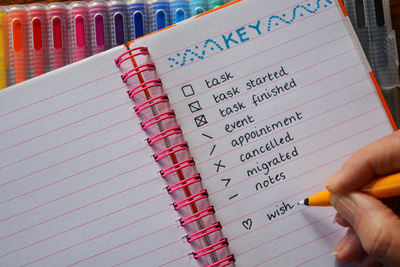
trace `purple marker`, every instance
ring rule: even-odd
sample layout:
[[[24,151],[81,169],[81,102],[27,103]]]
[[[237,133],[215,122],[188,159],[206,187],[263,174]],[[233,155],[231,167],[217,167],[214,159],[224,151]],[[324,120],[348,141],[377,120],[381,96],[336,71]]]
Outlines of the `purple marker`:
[[[91,43],[91,55],[107,50],[109,48],[109,44],[107,36],[108,36],[108,7],[106,2],[101,0],[96,0],[98,1],[93,1],[89,3],[89,14],[91,38],[90,37]]]
[[[126,2],[122,0],[113,0],[108,3],[109,9],[109,17],[110,35],[110,42],[111,48],[122,44],[128,41],[128,24],[129,26],[128,18],[128,14]]]

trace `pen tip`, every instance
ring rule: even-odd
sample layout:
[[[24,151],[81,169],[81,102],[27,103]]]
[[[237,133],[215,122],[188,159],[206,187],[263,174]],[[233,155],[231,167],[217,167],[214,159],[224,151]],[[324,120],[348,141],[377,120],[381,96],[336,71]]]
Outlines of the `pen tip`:
[[[309,205],[309,201],[307,197],[306,199],[302,200],[296,204],[300,205],[303,205],[308,206]]]

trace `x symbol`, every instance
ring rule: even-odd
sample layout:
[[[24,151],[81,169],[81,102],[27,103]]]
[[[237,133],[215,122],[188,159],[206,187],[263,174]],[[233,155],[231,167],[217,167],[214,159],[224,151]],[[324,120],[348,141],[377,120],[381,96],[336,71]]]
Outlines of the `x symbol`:
[[[218,163],[214,163],[215,166],[217,166],[217,168],[216,172],[218,173],[220,169],[220,166],[222,168],[226,168],[226,166],[220,163],[222,163],[222,159],[221,161],[220,159]]]

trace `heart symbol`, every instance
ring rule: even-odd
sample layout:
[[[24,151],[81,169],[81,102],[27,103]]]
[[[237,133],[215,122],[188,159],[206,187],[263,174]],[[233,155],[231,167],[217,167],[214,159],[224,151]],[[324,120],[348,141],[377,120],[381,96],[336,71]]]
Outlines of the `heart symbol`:
[[[248,230],[250,230],[252,226],[252,220],[250,219],[248,219],[244,221],[243,220],[242,225]]]

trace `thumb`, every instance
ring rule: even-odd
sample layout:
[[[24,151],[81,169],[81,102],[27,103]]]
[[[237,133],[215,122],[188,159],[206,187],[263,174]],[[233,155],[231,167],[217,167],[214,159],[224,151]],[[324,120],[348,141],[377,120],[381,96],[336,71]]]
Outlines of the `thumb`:
[[[352,227],[357,234],[361,242],[363,248],[367,254],[379,261],[390,266],[399,266],[400,262],[400,219],[394,212],[380,201],[373,197],[359,192],[354,192],[344,195],[333,195],[331,198],[331,204]]]

